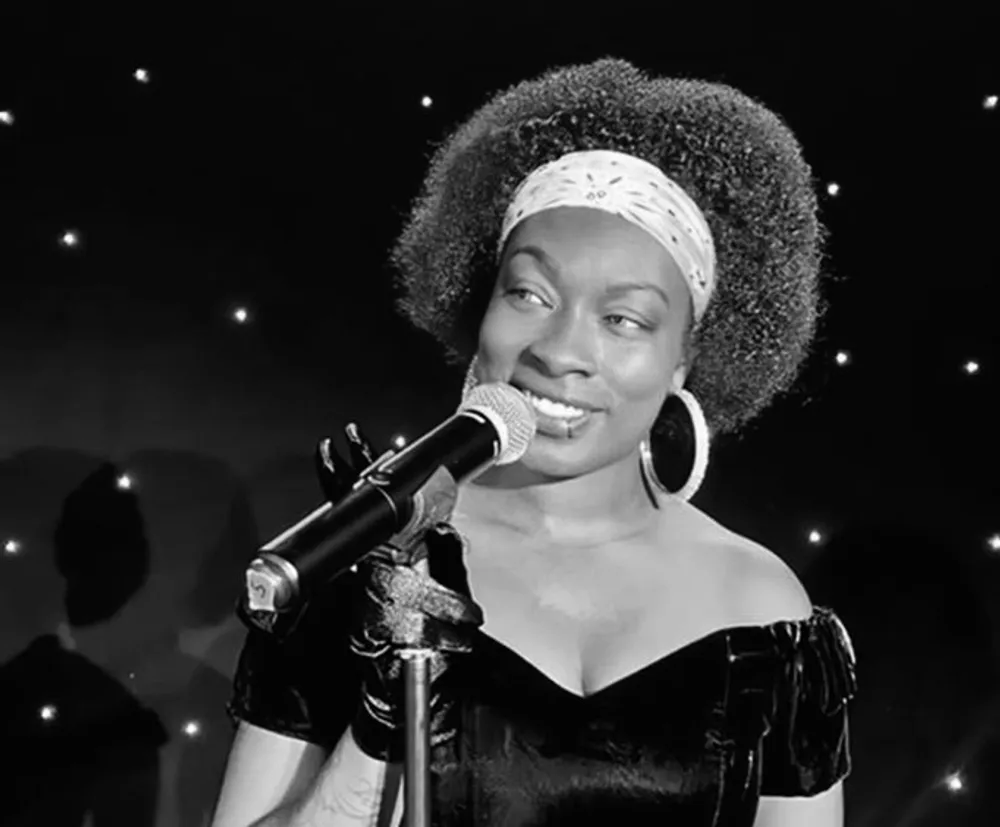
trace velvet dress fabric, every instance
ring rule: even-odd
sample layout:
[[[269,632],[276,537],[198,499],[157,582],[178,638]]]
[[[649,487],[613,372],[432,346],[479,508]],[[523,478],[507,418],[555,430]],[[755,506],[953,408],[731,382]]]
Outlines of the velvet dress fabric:
[[[809,797],[828,789],[851,772],[847,707],[857,688],[854,655],[848,633],[831,609],[817,606],[806,620],[720,629],[584,698],[567,691],[510,649],[481,630],[461,669],[446,676],[456,702],[452,713],[458,736],[432,753],[433,824],[437,827],[533,827],[616,823],[639,827],[752,827],[760,796]],[[269,616],[249,611],[242,602],[236,611],[249,630],[238,665],[228,710],[231,718],[332,749],[348,727],[360,698],[360,676],[347,642],[357,577],[348,571],[313,596],[295,615]]]

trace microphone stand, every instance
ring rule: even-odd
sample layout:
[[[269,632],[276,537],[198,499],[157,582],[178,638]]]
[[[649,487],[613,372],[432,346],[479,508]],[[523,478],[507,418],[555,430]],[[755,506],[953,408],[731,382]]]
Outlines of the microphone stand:
[[[405,730],[404,773],[405,806],[404,813],[404,827],[431,827],[432,806],[430,761],[430,665],[433,649],[411,647],[400,650],[399,655],[403,661]],[[406,538],[418,541],[412,550],[418,553],[423,546],[418,540],[424,530],[448,519],[452,514],[457,497],[457,483],[445,466],[440,466],[414,497],[414,514],[405,529],[390,542],[400,542],[401,547],[407,547]],[[427,558],[414,555],[409,562],[424,576],[430,576]]]
[[[429,662],[433,651],[424,649],[408,649],[399,653],[403,660],[405,691],[405,731],[404,782],[405,798],[404,821],[405,827],[431,827],[430,721],[429,676]]]

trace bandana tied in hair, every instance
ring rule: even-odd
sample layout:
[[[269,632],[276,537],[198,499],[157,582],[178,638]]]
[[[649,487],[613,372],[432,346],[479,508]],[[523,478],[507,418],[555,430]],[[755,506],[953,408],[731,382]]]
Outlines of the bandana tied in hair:
[[[695,324],[703,317],[715,285],[715,253],[710,229],[702,212],[685,191],[653,164],[630,155],[608,150],[590,150],[570,153],[533,171],[518,187],[504,216],[497,255],[501,256],[505,244],[514,227],[528,217],[548,209],[565,206],[590,207],[619,215],[652,235],[670,254],[681,270],[693,297]]]

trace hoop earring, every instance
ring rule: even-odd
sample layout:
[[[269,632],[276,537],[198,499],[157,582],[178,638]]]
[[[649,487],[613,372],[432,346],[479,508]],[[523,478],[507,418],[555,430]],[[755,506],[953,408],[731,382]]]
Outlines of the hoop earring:
[[[649,437],[639,443],[640,467],[642,473],[648,483],[673,499],[687,502],[697,491],[703,482],[708,466],[711,438],[702,407],[693,394],[682,388],[669,397],[678,399],[686,409],[690,420],[690,432],[693,439],[693,462],[691,471],[687,479],[679,489],[675,491],[668,488],[660,479],[654,466],[654,451],[652,445],[656,430],[651,430]]]

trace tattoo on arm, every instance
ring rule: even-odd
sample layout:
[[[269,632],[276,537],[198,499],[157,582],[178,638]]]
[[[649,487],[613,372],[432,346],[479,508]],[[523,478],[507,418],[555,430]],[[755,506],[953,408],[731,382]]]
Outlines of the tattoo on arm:
[[[331,823],[329,819],[339,817],[339,821],[348,820],[373,827],[378,821],[381,798],[381,787],[366,779],[360,779],[353,782],[323,785],[311,803],[302,814],[309,827],[324,827]],[[336,750],[330,760],[329,772],[335,773],[342,761],[342,755]]]

